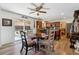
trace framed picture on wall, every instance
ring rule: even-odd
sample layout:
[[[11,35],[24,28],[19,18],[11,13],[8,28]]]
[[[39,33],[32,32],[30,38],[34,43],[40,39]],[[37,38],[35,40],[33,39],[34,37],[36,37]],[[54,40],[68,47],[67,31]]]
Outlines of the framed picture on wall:
[[[3,18],[2,19],[2,26],[12,26],[12,20],[11,19]]]

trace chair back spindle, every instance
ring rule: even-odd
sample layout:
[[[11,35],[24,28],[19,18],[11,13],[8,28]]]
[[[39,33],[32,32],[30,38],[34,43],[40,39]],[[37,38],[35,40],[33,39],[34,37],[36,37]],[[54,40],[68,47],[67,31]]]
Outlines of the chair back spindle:
[[[21,38],[22,42],[23,45],[27,45],[26,33],[24,31],[20,31]],[[25,42],[26,42],[26,43],[25,44]]]

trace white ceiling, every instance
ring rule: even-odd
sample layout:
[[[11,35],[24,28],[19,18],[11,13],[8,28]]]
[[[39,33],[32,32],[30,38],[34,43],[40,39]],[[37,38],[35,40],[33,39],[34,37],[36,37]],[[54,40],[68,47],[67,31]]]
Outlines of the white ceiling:
[[[48,9],[46,14],[42,14],[40,17],[44,19],[52,19],[50,20],[54,19],[67,18],[73,18],[73,14],[74,10],[78,10],[79,8],[79,3],[47,3],[44,5],[46,8],[50,8],[49,11]],[[28,6],[30,8],[34,8],[34,6],[33,6],[29,3],[0,3],[0,7],[7,10],[15,12],[26,15],[34,17],[36,17],[36,15],[34,14],[29,14],[29,12],[31,12],[28,8],[27,10]],[[38,3],[37,5],[39,5]]]

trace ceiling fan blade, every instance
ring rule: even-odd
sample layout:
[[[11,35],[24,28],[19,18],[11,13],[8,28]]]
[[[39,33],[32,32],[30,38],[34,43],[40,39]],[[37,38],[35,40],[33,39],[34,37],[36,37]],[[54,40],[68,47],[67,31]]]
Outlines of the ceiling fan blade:
[[[31,12],[28,14],[32,14],[36,12]]]
[[[39,13],[37,13],[37,16],[39,16]]]
[[[37,5],[33,3],[30,3],[34,6],[37,7]]]
[[[41,13],[46,13],[46,11],[38,11]]]
[[[43,6],[45,4],[43,3],[42,2],[40,6]]]
[[[45,9],[49,10],[51,8],[43,8],[41,9]]]
[[[29,8],[27,8],[33,11],[35,11],[35,9]]]

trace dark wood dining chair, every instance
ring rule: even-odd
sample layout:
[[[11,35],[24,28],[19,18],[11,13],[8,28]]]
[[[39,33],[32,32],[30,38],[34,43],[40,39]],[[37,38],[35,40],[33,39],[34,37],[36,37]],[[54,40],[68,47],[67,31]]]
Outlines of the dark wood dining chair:
[[[22,53],[22,50],[25,49],[26,50],[25,55],[27,55],[27,54],[29,50],[32,50],[33,47],[35,47],[35,51],[36,51],[36,42],[34,40],[29,39],[27,40],[27,38],[26,38],[26,33],[24,31],[20,31],[21,39],[22,39],[22,48],[21,48],[20,53]],[[28,49],[29,46],[31,49]],[[32,47],[32,48],[31,48]]]

